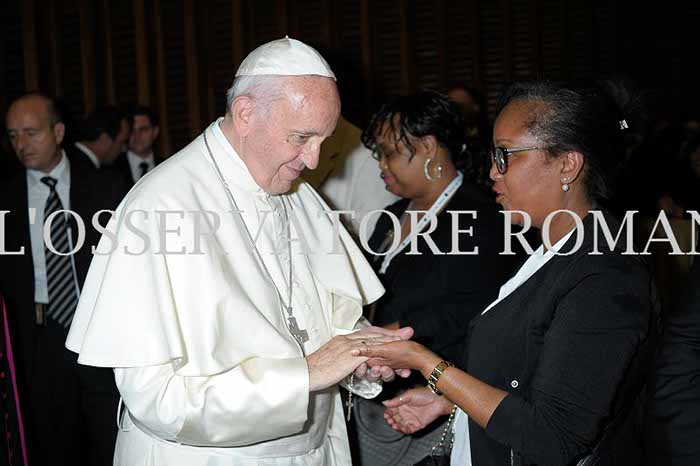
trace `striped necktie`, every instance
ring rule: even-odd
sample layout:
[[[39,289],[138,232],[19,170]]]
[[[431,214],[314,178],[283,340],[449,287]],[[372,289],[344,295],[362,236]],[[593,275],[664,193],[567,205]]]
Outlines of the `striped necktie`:
[[[59,325],[68,328],[71,323],[79,299],[76,279],[73,272],[71,256],[55,254],[45,245],[45,253],[46,271],[49,301],[47,311],[47,317]],[[55,250],[62,253],[66,253],[71,250],[70,246],[68,225],[65,214],[54,216],[51,226],[50,235],[51,242]],[[53,212],[64,210],[56,189],[57,179],[50,177],[44,177],[40,180],[49,187],[50,193],[45,205],[44,216],[45,222]]]

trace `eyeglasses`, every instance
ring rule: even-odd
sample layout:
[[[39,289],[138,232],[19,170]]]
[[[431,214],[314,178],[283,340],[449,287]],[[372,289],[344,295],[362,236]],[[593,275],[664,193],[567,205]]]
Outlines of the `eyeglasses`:
[[[545,147],[533,146],[528,147],[523,147],[509,148],[497,147],[493,148],[491,155],[493,162],[495,163],[499,173],[501,174],[505,174],[507,170],[507,160],[509,155],[513,153],[536,150],[540,150],[545,149]]]

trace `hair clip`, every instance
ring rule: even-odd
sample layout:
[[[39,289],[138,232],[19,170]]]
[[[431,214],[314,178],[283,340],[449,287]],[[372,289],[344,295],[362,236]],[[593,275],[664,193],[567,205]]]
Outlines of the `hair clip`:
[[[628,129],[629,127],[625,119],[623,119],[619,121],[620,130]]]

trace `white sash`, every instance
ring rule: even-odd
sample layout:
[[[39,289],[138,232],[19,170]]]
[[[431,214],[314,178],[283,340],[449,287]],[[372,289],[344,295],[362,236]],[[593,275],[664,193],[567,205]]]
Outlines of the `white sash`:
[[[419,222],[416,226],[415,230],[411,232],[395,250],[385,255],[379,272],[381,275],[385,273],[394,257],[396,256],[411,243],[414,237],[420,233],[437,215],[449,201],[453,195],[462,184],[464,178],[462,173],[458,171],[456,176],[445,189]],[[398,232],[394,232],[396,235]]]

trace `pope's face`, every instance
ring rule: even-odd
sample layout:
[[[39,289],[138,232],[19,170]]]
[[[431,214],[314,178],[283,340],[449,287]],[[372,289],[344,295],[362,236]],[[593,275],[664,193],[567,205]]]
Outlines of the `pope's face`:
[[[267,109],[256,109],[249,133],[242,144],[242,156],[257,184],[270,194],[279,194],[289,191],[293,183],[300,175],[305,168],[313,170],[318,166],[321,143],[333,133],[340,114],[340,101],[335,83],[331,78],[312,76],[291,77],[281,98],[273,101]]]

